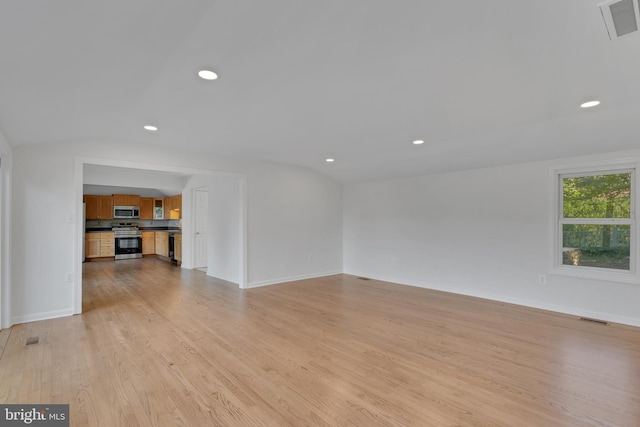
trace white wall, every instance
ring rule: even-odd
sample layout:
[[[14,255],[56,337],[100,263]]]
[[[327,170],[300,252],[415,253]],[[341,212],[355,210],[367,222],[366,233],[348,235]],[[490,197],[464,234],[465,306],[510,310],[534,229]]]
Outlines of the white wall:
[[[4,328],[11,325],[10,318],[11,306],[10,308],[11,286],[11,195],[12,177],[12,150],[8,142],[0,130],[0,241],[0,328]]]
[[[342,273],[342,185],[337,183],[329,185],[320,178],[320,173],[299,169],[256,170],[256,179],[250,180],[248,190],[249,234],[250,240],[248,257],[251,268],[249,270],[249,287],[252,287],[315,276]],[[268,179],[259,178],[268,174]],[[280,242],[275,246],[272,242]]]
[[[123,168],[117,168],[117,174],[111,166],[87,165],[84,169],[84,184],[121,187],[131,187],[147,189],[160,189],[166,191],[162,194],[171,195],[179,194],[185,186],[186,180],[185,176],[170,173],[156,172]]]
[[[640,285],[616,283],[549,275],[546,285],[537,284],[539,274],[549,274],[549,231],[550,169],[559,162],[541,162],[378,182],[346,185],[344,191],[344,269],[346,273],[520,304],[640,326]],[[559,161],[563,165],[598,159],[606,160],[632,155],[640,156],[640,151]]]
[[[208,247],[208,267],[207,274],[216,277],[235,283],[239,283],[242,268],[240,255],[242,234],[241,224],[243,220],[241,209],[241,183],[238,179],[218,177],[208,189],[208,213],[212,221],[208,228],[210,241]]]
[[[203,176],[195,175],[188,180],[183,193],[183,259],[183,267],[191,268],[194,237],[194,228],[193,192],[196,188],[208,191],[208,200],[207,271],[207,275],[218,278],[245,286],[244,280],[245,274],[243,261],[244,247],[245,242],[242,225],[245,220],[242,207],[244,178],[225,176]],[[190,221],[184,221],[188,217]]]
[[[93,195],[131,194],[136,194],[146,198],[163,198],[167,196],[174,195],[181,193],[181,190],[175,192],[171,194],[166,194],[156,189],[142,188],[129,186],[123,187],[119,186],[97,185],[85,185],[83,187],[83,193]]]
[[[342,243],[342,185],[316,172],[300,168],[268,163],[238,161],[196,153],[179,153],[142,143],[110,141],[81,141],[72,143],[42,144],[14,147],[12,226],[13,245],[12,298],[12,323],[16,323],[72,314],[73,310],[73,283],[66,281],[67,273],[73,273],[78,232],[76,223],[68,223],[69,216],[79,212],[74,173],[76,157],[101,159],[167,166],[168,172],[179,167],[240,173],[247,176],[248,232],[247,240],[250,254],[248,262],[249,284],[274,283],[294,277],[310,277],[342,271],[341,247]],[[312,254],[312,260],[300,263],[299,257],[287,257],[291,247],[305,250]],[[269,195],[275,192],[279,195],[290,194],[285,203],[274,202]],[[307,195],[295,201],[297,195]],[[316,194],[316,200],[311,200],[312,194]]]
[[[342,185],[322,178],[319,173],[301,168],[275,168],[263,165],[256,165],[247,179],[248,245],[248,269],[247,288],[325,275],[342,273]],[[185,209],[191,206],[192,189],[205,186],[209,193],[209,230],[208,275],[236,282],[238,257],[234,255],[241,251],[236,245],[240,225],[238,221],[238,208],[244,201],[239,199],[238,180],[232,177],[204,177],[196,176],[189,181],[183,194],[183,205]],[[189,225],[183,221],[183,235],[190,233]]]

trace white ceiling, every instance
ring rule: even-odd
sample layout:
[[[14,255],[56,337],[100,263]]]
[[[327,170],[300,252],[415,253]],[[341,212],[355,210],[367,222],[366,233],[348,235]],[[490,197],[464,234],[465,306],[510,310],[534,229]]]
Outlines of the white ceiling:
[[[308,1],[294,0],[118,0],[108,1],[66,0],[0,1],[0,128],[12,145],[91,139],[135,140],[226,155],[256,158],[313,167],[345,183],[635,148],[640,134],[640,37],[635,33],[610,42],[596,0],[475,1],[343,0]],[[221,78],[212,82],[201,81],[195,73],[206,66],[216,70]],[[596,97],[603,103],[591,110],[579,109],[580,102]],[[154,134],[143,130],[144,124],[155,124],[160,130]],[[413,139],[425,139],[423,147],[412,146]],[[333,165],[323,162],[329,156],[337,158]]]

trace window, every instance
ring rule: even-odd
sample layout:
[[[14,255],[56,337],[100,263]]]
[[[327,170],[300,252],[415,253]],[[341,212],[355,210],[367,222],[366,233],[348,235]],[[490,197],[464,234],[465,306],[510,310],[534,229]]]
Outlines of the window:
[[[636,278],[636,246],[637,242],[635,220],[635,167],[621,169],[614,169],[574,172],[570,173],[556,172],[559,205],[557,211],[554,262],[557,271],[579,276],[617,280],[615,276],[631,278]]]

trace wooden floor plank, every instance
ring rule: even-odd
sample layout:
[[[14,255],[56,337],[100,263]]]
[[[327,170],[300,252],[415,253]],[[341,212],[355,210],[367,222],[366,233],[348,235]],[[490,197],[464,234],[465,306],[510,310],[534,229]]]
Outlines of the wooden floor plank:
[[[70,403],[72,426],[183,426],[206,425],[235,426],[515,426],[640,426],[640,329],[616,324],[604,325],[581,321],[575,317],[469,297],[340,275],[247,290],[206,276],[203,272],[183,270],[155,258],[84,264],[83,276],[83,315],[19,325],[0,333],[0,403]],[[29,336],[40,336],[39,344],[24,346]]]

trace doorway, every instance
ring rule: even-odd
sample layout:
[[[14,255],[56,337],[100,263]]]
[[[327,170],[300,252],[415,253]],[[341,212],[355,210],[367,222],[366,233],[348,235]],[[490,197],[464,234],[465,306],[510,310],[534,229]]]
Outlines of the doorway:
[[[82,254],[84,222],[82,213],[83,187],[84,178],[83,173],[85,165],[93,165],[135,170],[181,174],[190,176],[201,183],[199,187],[207,188],[209,182],[218,179],[231,179],[236,182],[238,191],[237,196],[238,203],[231,207],[237,216],[237,224],[241,228],[232,251],[239,255],[239,261],[232,267],[236,270],[234,276],[240,288],[246,288],[247,272],[247,254],[246,229],[247,225],[246,200],[246,175],[238,173],[230,173],[184,167],[164,166],[135,162],[106,159],[86,158],[76,157],[74,179],[76,203],[76,238],[74,264],[75,280],[74,279],[73,306],[74,314],[82,313]],[[183,212],[183,268],[194,268],[195,255],[189,248],[194,248],[193,231],[194,224],[184,217],[193,218],[193,214],[189,212]],[[183,200],[183,210],[192,209],[195,204],[190,200]],[[192,191],[186,191],[183,196],[194,195]],[[189,182],[185,188],[194,188],[193,183]],[[211,255],[207,254],[206,259]],[[208,262],[206,267],[210,267]]]

